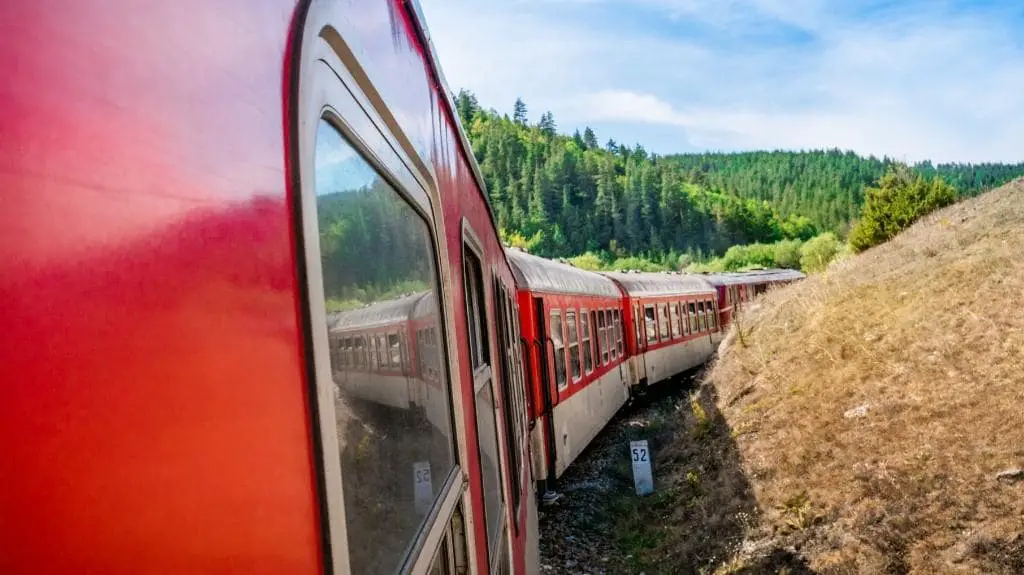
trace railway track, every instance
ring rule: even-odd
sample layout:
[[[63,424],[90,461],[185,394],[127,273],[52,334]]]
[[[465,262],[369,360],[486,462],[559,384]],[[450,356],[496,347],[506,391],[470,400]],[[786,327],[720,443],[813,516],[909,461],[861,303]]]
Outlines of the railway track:
[[[689,412],[689,394],[698,383],[702,368],[697,368],[650,389],[643,395],[633,399],[606,427],[563,475],[558,484],[559,500],[540,509],[540,531],[541,569],[544,574],[597,575],[619,573],[638,573],[638,566],[630,551],[647,543],[642,540],[634,540],[628,525],[639,506],[660,504],[664,496],[658,491],[658,468],[654,469],[656,486],[655,494],[642,498],[635,496],[628,447],[631,440],[648,439],[653,454],[674,438]]]

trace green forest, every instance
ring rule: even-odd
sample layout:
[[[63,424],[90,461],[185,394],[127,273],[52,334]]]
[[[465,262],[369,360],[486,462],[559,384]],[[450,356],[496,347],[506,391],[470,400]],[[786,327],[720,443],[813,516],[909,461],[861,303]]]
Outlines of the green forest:
[[[483,108],[472,93],[464,90],[455,95],[456,108],[469,137],[488,190],[489,199],[504,240],[542,256],[573,258],[583,267],[650,269],[695,269],[710,262],[719,268],[736,269],[736,265],[721,263],[730,254],[777,253],[798,268],[804,242],[827,233],[811,245],[839,251],[864,208],[865,192],[899,163],[889,158],[864,157],[839,150],[682,154],[661,156],[647,152],[640,143],[630,146],[608,139],[602,144],[591,128],[569,135],[559,133],[553,114],[544,111],[534,123],[525,102],[517,99],[511,116]],[[974,195],[1024,174],[1024,164],[932,164],[927,162],[907,167],[928,181],[942,179],[959,197]]]

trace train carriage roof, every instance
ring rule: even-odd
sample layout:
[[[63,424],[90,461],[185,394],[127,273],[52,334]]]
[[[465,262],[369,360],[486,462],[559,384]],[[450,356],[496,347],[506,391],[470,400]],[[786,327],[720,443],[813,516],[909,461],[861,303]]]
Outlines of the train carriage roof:
[[[701,276],[692,274],[642,273],[602,272],[606,276],[613,279],[621,285],[631,297],[682,295],[713,293],[715,288]]]
[[[785,281],[793,281],[805,278],[805,274],[796,270],[786,269],[765,269],[763,270],[754,270],[743,272],[727,272],[707,274],[703,276],[710,283],[717,286],[726,286]]]
[[[330,331],[349,331],[359,329],[369,329],[401,323],[409,320],[416,305],[429,292],[419,292],[394,299],[375,303],[363,308],[333,314],[328,318]]]
[[[505,248],[517,284],[519,288],[537,292],[601,296],[618,298],[622,295],[614,282],[600,274],[580,269],[570,265],[535,256],[514,248]]]

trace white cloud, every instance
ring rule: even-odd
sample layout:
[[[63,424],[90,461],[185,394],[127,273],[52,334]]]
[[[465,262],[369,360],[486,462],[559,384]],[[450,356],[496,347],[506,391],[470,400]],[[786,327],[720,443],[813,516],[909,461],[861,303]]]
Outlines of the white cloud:
[[[552,110],[562,129],[600,124],[616,131],[600,135],[627,142],[637,141],[656,151],[840,148],[916,161],[1024,161],[1024,51],[1012,23],[993,13],[955,16],[902,5],[870,20],[836,16],[840,5],[811,0],[589,0],[589,6],[574,5],[584,0],[522,0],[505,4],[438,0],[424,5],[447,77],[454,88],[465,87],[476,92],[482,104],[507,112],[517,95],[525,98],[534,119],[544,110]],[[638,27],[636,19],[614,17],[622,8],[651,7],[675,18],[651,31]],[[804,37],[793,40],[757,37],[757,26],[766,19],[803,31]]]

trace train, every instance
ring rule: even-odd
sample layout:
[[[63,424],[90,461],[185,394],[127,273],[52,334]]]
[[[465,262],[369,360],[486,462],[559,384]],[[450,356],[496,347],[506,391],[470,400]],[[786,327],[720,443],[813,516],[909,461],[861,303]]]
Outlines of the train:
[[[608,420],[638,391],[708,360],[736,310],[765,288],[800,278],[785,270],[699,275],[589,272],[503,247],[470,146],[457,115],[420,8],[414,0],[287,0],[109,4],[99,0],[44,0],[4,5],[0,52],[10,64],[0,98],[4,209],[0,211],[0,280],[4,401],[0,403],[0,573],[538,573],[538,503]]]

